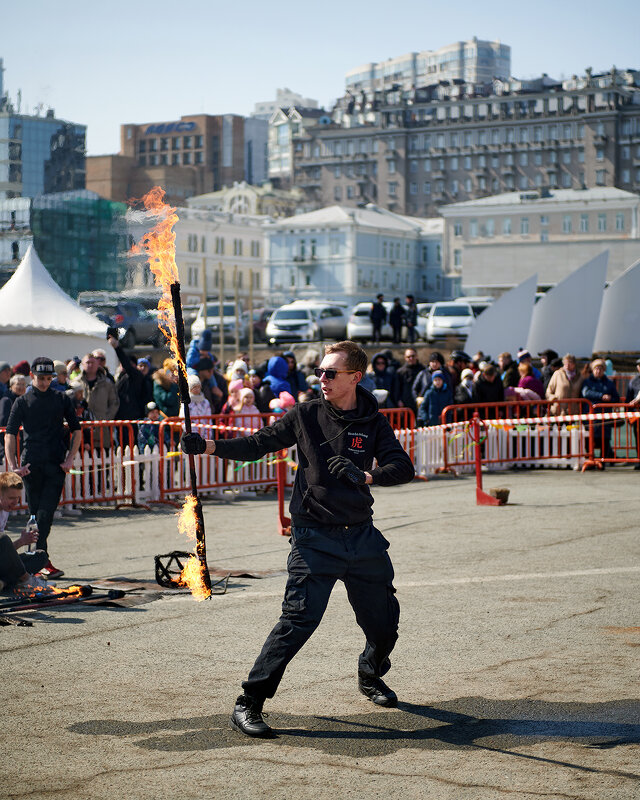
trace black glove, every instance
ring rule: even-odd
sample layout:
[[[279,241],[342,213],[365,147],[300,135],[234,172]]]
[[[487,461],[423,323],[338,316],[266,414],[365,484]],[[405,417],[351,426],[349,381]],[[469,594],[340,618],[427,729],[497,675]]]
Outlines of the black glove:
[[[335,455],[327,460],[329,470],[333,476],[347,483],[355,485],[364,485],[366,482],[366,476],[365,472],[361,470],[349,459],[341,455]]]
[[[199,433],[189,433],[183,434],[180,441],[182,451],[189,455],[197,455],[204,454],[206,450],[206,441]]]

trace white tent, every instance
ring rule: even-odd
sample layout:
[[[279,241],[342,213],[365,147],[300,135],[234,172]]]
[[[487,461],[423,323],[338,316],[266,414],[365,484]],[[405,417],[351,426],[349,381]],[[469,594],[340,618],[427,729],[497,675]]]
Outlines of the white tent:
[[[594,344],[594,352],[637,352],[640,347],[640,308],[639,304],[640,294],[640,259],[613,281],[605,291]]]
[[[527,345],[527,349],[534,355],[550,347],[558,353],[570,352],[579,357],[591,357],[600,313],[606,277],[609,252],[604,251],[576,270],[550,290],[539,301],[534,308]]]
[[[75,355],[82,357],[85,353],[97,348],[105,349],[109,366],[113,369],[116,363],[115,351],[106,343],[106,325],[83,309],[58,286],[40,260],[32,244],[12,277],[0,291],[0,361],[7,361],[13,364],[26,359],[30,364],[36,356],[47,356],[53,359],[65,360]]]
[[[537,283],[537,274],[535,274],[504,294],[483,311],[473,324],[465,344],[465,350],[472,355],[479,350],[496,358],[501,351],[508,351],[514,356],[527,340],[534,306]]]

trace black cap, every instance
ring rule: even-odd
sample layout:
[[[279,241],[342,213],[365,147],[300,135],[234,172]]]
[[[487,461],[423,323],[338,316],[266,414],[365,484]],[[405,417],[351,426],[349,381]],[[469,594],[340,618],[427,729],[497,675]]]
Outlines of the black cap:
[[[53,376],[56,375],[54,364],[53,360],[47,357],[36,357],[32,363],[31,368],[31,372],[35,375],[49,375]]]
[[[460,360],[467,362],[472,361],[471,357],[465,352],[460,350],[454,350],[451,354],[451,359],[455,361]]]
[[[209,358],[205,357],[200,359],[194,366],[194,369],[199,372],[213,369],[215,363]]]

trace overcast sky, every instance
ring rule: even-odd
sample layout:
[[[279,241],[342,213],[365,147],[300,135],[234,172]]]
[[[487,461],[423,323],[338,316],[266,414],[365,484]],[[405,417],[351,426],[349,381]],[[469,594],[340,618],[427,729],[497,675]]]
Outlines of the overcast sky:
[[[276,87],[288,87],[327,106],[343,93],[345,72],[358,65],[471,38],[498,39],[512,47],[512,74],[528,78],[546,72],[556,78],[582,73],[589,65],[595,70],[640,68],[640,1],[546,0],[527,2],[396,0],[324,0],[318,4],[299,0],[240,0],[191,0],[187,2],[114,0],[99,4],[76,0],[22,0],[18,3],[0,0],[0,58],[4,59],[4,88],[15,102],[18,90],[22,92],[22,112],[31,112],[39,104],[54,108],[58,117],[88,125],[88,153],[92,155],[119,152],[121,124],[177,120],[184,114],[251,113],[255,102],[274,99]],[[6,21],[11,7],[11,25]]]

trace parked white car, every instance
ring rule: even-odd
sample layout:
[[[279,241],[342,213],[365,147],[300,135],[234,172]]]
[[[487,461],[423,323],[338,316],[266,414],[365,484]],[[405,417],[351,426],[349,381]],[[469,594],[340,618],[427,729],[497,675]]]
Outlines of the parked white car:
[[[223,307],[223,319],[224,341],[235,342],[236,336],[236,308],[234,303],[224,302]],[[213,332],[213,342],[220,342],[220,302],[207,302],[206,327]],[[200,304],[196,317],[191,326],[191,338],[200,336],[205,328],[204,304]],[[245,344],[248,338],[247,327],[247,322],[239,312],[239,341]]]
[[[426,332],[427,320],[431,309],[434,303],[418,303],[417,308],[418,316],[416,326],[417,335],[418,339],[427,340]]]
[[[314,341],[320,339],[320,328],[318,324],[316,310],[304,305],[289,304],[280,307],[273,313],[266,327],[266,341],[271,344],[278,344],[283,342]]]
[[[475,319],[471,306],[467,303],[451,301],[452,302],[438,302],[434,304],[427,319],[426,328],[426,340],[430,342],[450,336],[462,338],[468,335]]]
[[[351,311],[347,325],[347,339],[355,341],[371,341],[373,337],[373,327],[369,316],[372,304],[369,300],[357,304]],[[389,340],[393,338],[393,331],[388,321],[383,324],[381,331],[381,338]],[[387,320],[389,312],[393,304],[390,302],[382,302],[387,311]]]
[[[473,311],[475,317],[477,317],[490,306],[494,299],[493,297],[489,296],[483,297],[459,297],[453,302],[460,303],[466,303],[470,305]]]
[[[320,338],[339,341],[344,339],[346,335],[347,325],[347,318],[346,309],[337,303],[325,302],[313,300],[297,300],[290,304],[291,307],[303,307],[310,308],[314,314],[320,331]]]

